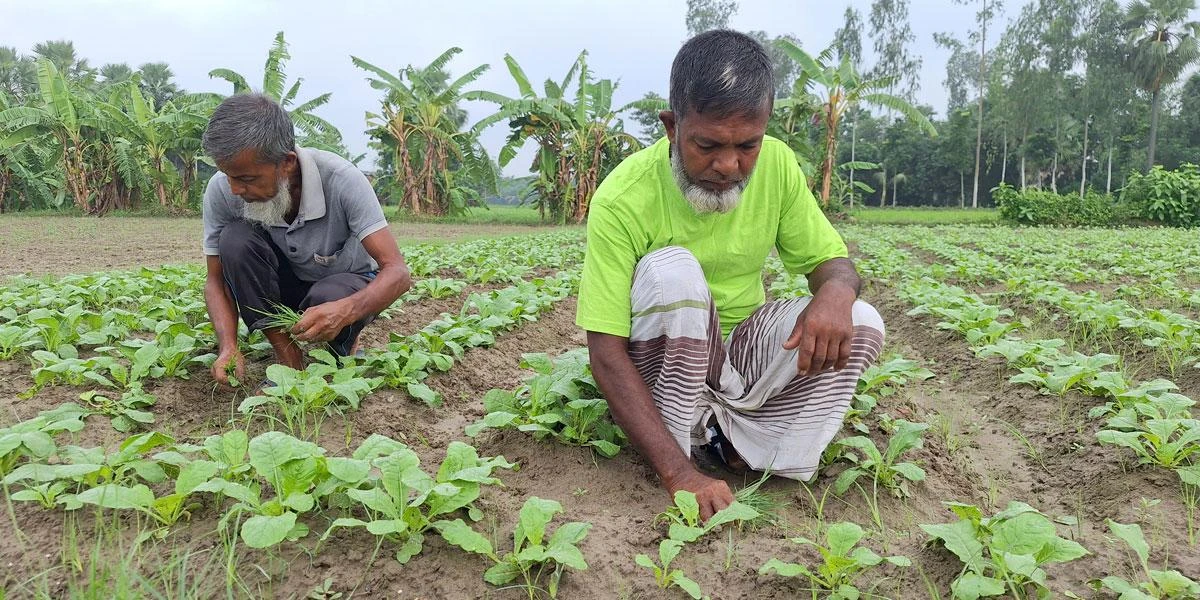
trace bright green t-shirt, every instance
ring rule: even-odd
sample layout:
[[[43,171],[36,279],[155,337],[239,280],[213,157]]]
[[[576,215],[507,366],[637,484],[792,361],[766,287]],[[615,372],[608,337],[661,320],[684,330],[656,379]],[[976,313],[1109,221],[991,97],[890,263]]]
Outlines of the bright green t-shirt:
[[[762,273],[767,256],[774,247],[789,273],[806,274],[826,260],[848,256],[846,245],[827,220],[810,191],[792,150],[779,140],[768,136],[764,138],[756,166],[737,208],[727,213],[698,214],[682,195],[672,174],[666,137],[629,157],[610,173],[595,192],[589,211],[586,252],[575,323],[583,329],[628,338],[631,328],[631,284],[636,264],[644,255],[667,246],[681,246],[692,252],[702,267],[719,314],[723,337],[765,302]]]

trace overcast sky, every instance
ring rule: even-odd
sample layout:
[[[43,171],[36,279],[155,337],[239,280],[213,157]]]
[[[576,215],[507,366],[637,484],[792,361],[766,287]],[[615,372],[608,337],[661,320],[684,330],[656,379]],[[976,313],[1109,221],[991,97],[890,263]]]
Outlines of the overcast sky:
[[[226,66],[244,75],[253,84],[260,82],[267,50],[277,30],[284,30],[292,58],[287,68],[289,79],[304,77],[300,102],[327,91],[333,93],[330,103],[317,112],[340,128],[352,152],[368,152],[363,113],[378,110],[380,93],[367,85],[364,72],[350,64],[351,54],[394,72],[407,64],[424,65],[452,45],[464,50],[449,66],[455,76],[483,63],[492,67],[471,89],[486,89],[509,95],[518,93],[503,63],[504,53],[512,53],[538,88],[548,76],[560,80],[581,49],[589,50],[589,66],[597,77],[619,80],[615,103],[622,104],[652,90],[666,96],[670,64],[685,36],[685,0],[524,0],[482,1],[294,0],[287,2],[255,0],[143,0],[0,0],[0,43],[29,53],[35,43],[50,39],[72,39],[79,54],[94,66],[121,61],[135,66],[148,61],[169,62],[180,85],[190,91],[230,92],[229,83],[208,78],[208,70]],[[871,0],[743,0],[730,26],[740,30],[765,30],[769,35],[793,34],[813,53],[827,47],[847,5],[855,5],[866,20]],[[942,85],[947,54],[932,43],[933,32],[950,32],[962,37],[973,24],[974,8],[960,6],[948,0],[913,0],[910,7],[912,28],[916,36],[912,51],[923,58],[918,100],[943,113],[947,97]],[[484,144],[495,157],[507,133],[499,124],[485,133]],[[524,174],[531,154],[528,150],[504,171],[512,175]],[[487,114],[493,104],[467,103],[471,123]],[[1009,0],[1006,15],[1016,15],[1025,1]],[[865,63],[872,64],[871,41],[864,30]]]

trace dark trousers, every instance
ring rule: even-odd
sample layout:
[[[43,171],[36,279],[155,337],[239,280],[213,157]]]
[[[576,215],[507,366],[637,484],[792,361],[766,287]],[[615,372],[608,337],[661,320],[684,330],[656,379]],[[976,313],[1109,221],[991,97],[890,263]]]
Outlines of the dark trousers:
[[[244,221],[236,221],[226,225],[221,231],[218,248],[225,280],[232,293],[242,319],[250,330],[263,329],[270,316],[277,312],[274,306],[280,304],[299,311],[324,303],[344,298],[366,287],[373,278],[373,274],[338,273],[314,282],[300,280],[294,273],[286,256],[275,246],[269,234],[263,227]],[[373,314],[345,327],[329,344],[330,351],[344,357],[350,353],[361,330],[374,319]]]

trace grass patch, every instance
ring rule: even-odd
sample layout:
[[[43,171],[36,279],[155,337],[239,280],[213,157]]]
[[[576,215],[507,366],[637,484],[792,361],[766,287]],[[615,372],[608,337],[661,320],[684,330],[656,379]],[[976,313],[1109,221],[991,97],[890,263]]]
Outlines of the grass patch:
[[[917,207],[913,208],[857,208],[849,214],[857,221],[863,223],[890,224],[922,224],[926,225],[945,224],[977,224],[1000,223],[1000,216],[998,210],[991,208],[973,209]]]
[[[533,226],[544,225],[536,208],[529,206],[495,205],[488,205],[484,207],[471,208],[467,214],[454,216],[436,217],[412,216],[403,212],[389,211],[390,220],[395,222],[416,223],[441,223],[464,224],[499,225],[524,225]]]

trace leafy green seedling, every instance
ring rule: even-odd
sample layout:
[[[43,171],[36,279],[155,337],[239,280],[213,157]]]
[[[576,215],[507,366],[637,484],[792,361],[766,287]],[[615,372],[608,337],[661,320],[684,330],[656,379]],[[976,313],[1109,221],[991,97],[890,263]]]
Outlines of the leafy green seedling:
[[[565,522],[548,536],[547,527],[555,515],[563,511],[561,504],[557,501],[532,497],[527,499],[519,513],[519,520],[513,535],[514,543],[512,551],[499,556],[488,539],[469,527],[460,519],[438,522],[435,526],[446,541],[469,552],[487,556],[497,563],[485,572],[484,579],[489,583],[499,586],[507,585],[520,578],[531,600],[541,592],[552,598],[556,597],[560,580],[566,567],[584,571],[589,567],[577,546],[586,536],[592,524],[583,522]],[[541,580],[548,575],[548,582],[543,590]]]
[[[906,485],[910,482],[917,482],[925,480],[925,471],[912,462],[898,462],[901,455],[910,450],[922,448],[923,444],[923,435],[930,425],[926,423],[915,423],[904,420],[892,421],[894,428],[885,451],[881,453],[869,437],[855,436],[838,441],[835,445],[846,450],[844,457],[854,464],[835,480],[834,489],[839,495],[844,493],[861,477],[870,477],[874,484],[889,490],[897,497],[906,497],[910,495]]]
[[[864,531],[857,523],[841,522],[830,525],[825,531],[822,540],[815,541],[802,537],[791,539],[795,543],[817,549],[823,561],[814,572],[804,565],[785,562],[772,558],[760,568],[759,573],[765,575],[773,572],[784,577],[804,577],[817,588],[829,591],[829,598],[840,600],[856,600],[862,595],[854,583],[864,572],[884,562],[900,567],[911,567],[911,560],[902,556],[882,557],[867,547],[857,545],[866,536]],[[817,598],[817,592],[813,589],[813,597]]]
[[[485,418],[465,428],[467,435],[473,437],[488,428],[512,428],[532,434],[537,439],[552,437],[565,444],[588,446],[604,457],[616,456],[625,441],[625,434],[609,419],[607,403],[602,399],[591,373],[586,348],[564,353],[552,360],[545,354],[524,354],[520,365],[536,373],[515,391],[491,390],[484,396]]]
[[[321,539],[327,539],[333,530],[340,527],[362,527],[371,533],[399,543],[400,547],[395,554],[397,561],[405,563],[422,550],[425,533],[432,528],[438,531],[451,543],[455,543],[447,534],[447,516],[464,509],[471,518],[477,519],[483,516],[472,504],[479,496],[483,485],[497,485],[501,482],[491,475],[496,468],[516,468],[502,457],[480,458],[473,446],[453,441],[447,449],[447,455],[434,478],[421,471],[417,454],[404,445],[381,436],[370,436],[350,459],[332,458],[328,462],[331,474],[349,487],[345,492],[349,499],[360,504],[370,518],[366,521],[350,517],[336,519]],[[459,531],[451,528],[450,536]]]
[[[637,554],[634,560],[638,565],[651,570],[654,574],[655,580],[660,589],[664,590],[673,586],[678,587],[695,600],[702,598],[702,592],[698,583],[691,579],[680,569],[671,569],[670,566],[685,544],[681,540],[665,539],[660,542],[659,549],[659,563],[657,564],[647,554]]]
[[[76,432],[84,428],[84,419],[93,413],[74,403],[65,403],[51,410],[41,412],[34,417],[0,430],[0,476],[10,472],[22,458],[41,461],[53,455],[58,450],[52,436],[63,431]]]
[[[140,425],[147,425],[154,422],[154,414],[144,409],[154,405],[156,401],[154,397],[143,390],[142,386],[140,382],[132,384],[119,398],[111,398],[96,391],[89,391],[81,394],[80,398],[94,413],[109,416],[113,428],[121,432],[127,432],[131,431]]]
[[[1200,420],[1190,418],[1188,408],[1193,401],[1183,396],[1172,394],[1157,397],[1129,408],[1123,409],[1107,421],[1105,428],[1096,433],[1099,442],[1130,448],[1138,455],[1140,462],[1174,468],[1190,464],[1192,455],[1200,456]]]
[[[1200,597],[1200,584],[1186,577],[1177,570],[1161,570],[1151,569],[1149,565],[1149,548],[1139,524],[1123,524],[1109,519],[1105,521],[1113,534],[1125,542],[1136,555],[1145,580],[1132,582],[1114,575],[1108,576],[1089,582],[1096,589],[1106,589],[1118,594],[1121,600],[1182,600]]]
[[[466,281],[434,277],[422,279],[414,283],[413,287],[413,291],[423,293],[429,297],[435,299],[445,298],[454,296],[460,293],[467,285]]]
[[[675,493],[673,506],[658,517],[669,523],[668,538],[687,543],[694,542],[704,535],[727,523],[751,521],[761,516],[759,512],[753,508],[735,500],[732,504],[711,516],[706,522],[701,523],[699,505],[694,493],[681,490]]]
[[[1018,600],[1050,597],[1051,592],[1047,586],[1047,574],[1043,568],[1047,564],[1069,562],[1088,554],[1088,550],[1076,542],[1059,537],[1054,524],[1049,517],[1026,504],[1013,500],[1006,509],[987,518],[977,506],[959,503],[944,503],[959,517],[959,521],[943,524],[925,524],[919,525],[931,538],[956,555],[964,564],[964,571],[950,586],[955,598],[973,599],[1009,593]]]

